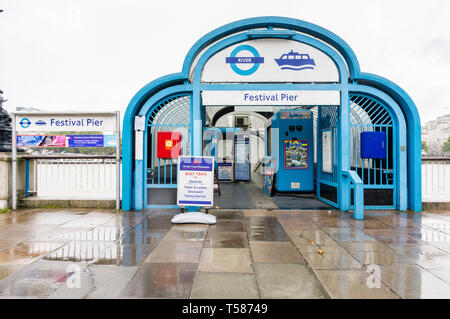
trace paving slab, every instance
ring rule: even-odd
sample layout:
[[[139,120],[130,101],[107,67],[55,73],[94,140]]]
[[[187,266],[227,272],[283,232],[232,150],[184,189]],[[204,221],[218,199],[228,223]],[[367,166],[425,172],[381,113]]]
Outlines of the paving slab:
[[[394,265],[385,265],[381,266],[380,278],[396,293],[403,298],[414,299],[450,299],[450,284],[439,278],[427,271],[416,265],[392,264]]]
[[[290,264],[255,264],[255,271],[259,289],[262,298],[300,299],[326,298],[326,294],[322,289],[321,285],[311,270],[306,265]]]
[[[289,238],[285,231],[281,225],[278,221],[276,217],[270,216],[251,216],[246,218],[246,223],[249,240],[258,241],[289,241]]]
[[[207,248],[248,248],[248,243],[247,234],[246,232],[216,231],[212,231],[207,233],[208,234],[204,242],[204,247]]]
[[[59,287],[65,283],[69,273],[67,272],[69,264],[73,264],[74,263],[43,261],[45,260],[39,260],[31,264],[22,268],[10,275],[0,282],[0,298],[7,297],[48,297]]]
[[[23,265],[0,265],[0,281],[4,279],[13,273],[17,271],[23,267]]]
[[[252,261],[250,255],[249,248],[203,248],[198,269],[198,271],[205,272],[222,272],[245,273],[253,273]]]
[[[216,231],[221,232],[244,232],[246,231],[244,221],[242,220],[222,219],[218,220],[215,225],[210,225],[209,227],[209,231],[212,232]]]
[[[394,250],[393,249],[389,247],[389,246],[377,241],[373,241],[369,242],[345,242],[341,244],[343,248],[350,252],[366,252],[372,251],[387,252],[391,252]]]
[[[305,264],[305,260],[299,253],[295,246],[289,242],[264,242],[250,241],[250,245],[253,258],[255,263],[264,263],[299,264]]]
[[[0,265],[25,265],[29,264],[43,256],[49,253],[62,246],[64,244],[52,242],[29,242],[16,245],[12,247],[1,251],[0,254]]]
[[[112,265],[117,266],[132,267],[141,265],[144,261],[156,247],[156,245],[141,245],[143,244],[129,245],[113,244],[106,249],[103,255],[98,256],[94,261],[89,264],[94,265]]]
[[[395,264],[399,263],[404,264],[412,264],[415,262],[409,258],[405,255],[403,255],[394,251],[370,251],[366,252],[352,252],[351,254],[362,264],[366,265],[375,264],[380,265]]]
[[[183,225],[178,225],[174,226],[168,231],[163,240],[168,241],[166,240],[173,241],[203,241],[208,231],[208,225],[188,224]]]
[[[134,227],[128,232],[121,236],[119,240],[121,244],[142,244],[151,245],[158,244],[167,233],[169,231],[166,229],[156,229],[138,228]]]
[[[376,241],[376,239],[368,235],[362,231],[356,228],[334,227],[321,228],[326,232],[327,232],[330,237],[339,242],[365,242]]]
[[[197,264],[189,263],[144,263],[120,294],[120,297],[125,298],[188,298],[190,294],[195,274],[197,268]]]
[[[363,231],[370,236],[385,244],[417,244],[421,243],[419,240],[400,231],[396,229],[367,229]]]
[[[313,270],[320,269],[329,269],[327,270],[333,269],[337,269],[337,267],[323,256],[324,255],[321,255],[316,252],[317,253],[303,253],[302,256],[305,260],[306,261],[308,266],[312,268]]]
[[[195,299],[258,299],[259,295],[255,275],[253,274],[229,273],[221,273],[197,272],[194,282],[190,298]]]
[[[198,263],[199,261],[202,248],[202,242],[184,242],[168,241],[163,245],[158,245],[151,253],[145,262],[150,263]]]
[[[88,266],[93,281],[94,287],[83,297],[89,299],[95,299],[118,298],[120,294],[131,280],[138,270],[138,267],[115,267],[99,265]]]
[[[399,296],[389,289],[384,283],[380,282],[380,288],[369,288],[368,282],[371,278],[369,273],[364,270],[316,270],[314,271],[324,288],[331,298],[336,299],[398,299]]]

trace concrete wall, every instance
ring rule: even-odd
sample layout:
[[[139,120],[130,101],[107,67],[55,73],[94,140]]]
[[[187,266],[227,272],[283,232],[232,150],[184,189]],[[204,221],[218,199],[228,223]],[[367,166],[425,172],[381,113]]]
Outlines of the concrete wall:
[[[0,210],[11,206],[11,198],[12,194],[11,190],[12,172],[12,168],[11,153],[0,153]],[[18,160],[18,179],[17,183],[18,195],[24,194],[25,188],[25,160]]]

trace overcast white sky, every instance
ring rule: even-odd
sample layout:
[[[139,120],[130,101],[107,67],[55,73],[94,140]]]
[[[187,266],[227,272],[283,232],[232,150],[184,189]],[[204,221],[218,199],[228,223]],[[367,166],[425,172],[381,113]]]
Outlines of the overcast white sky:
[[[450,0],[407,1],[399,0],[358,1],[350,0],[299,0],[295,1],[277,0],[176,1],[108,0],[0,0],[0,26],[0,87],[9,101],[4,106],[10,112],[18,106],[35,107],[47,110],[119,110],[123,112],[133,95],[145,84],[160,76],[181,71],[182,62],[190,47],[204,34],[227,23],[250,17],[270,15],[298,18],[327,28],[341,37],[352,47],[359,59],[362,71],[378,74],[395,82],[408,92],[417,105],[423,123],[440,115],[450,113]]]

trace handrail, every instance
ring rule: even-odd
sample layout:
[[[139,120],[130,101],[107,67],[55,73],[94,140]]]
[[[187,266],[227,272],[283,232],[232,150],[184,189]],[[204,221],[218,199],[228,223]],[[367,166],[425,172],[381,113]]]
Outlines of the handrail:
[[[20,159],[71,159],[116,159],[116,155],[89,155],[85,154],[75,155],[57,155],[51,154],[53,155],[22,155],[17,157]]]
[[[363,220],[364,218],[364,192],[363,183],[360,177],[357,173],[358,172],[351,170],[347,170],[349,171],[344,171],[343,170],[342,175],[350,178],[351,182],[355,185],[354,190],[354,218],[358,220]]]
[[[450,157],[422,157],[422,161],[450,161]]]

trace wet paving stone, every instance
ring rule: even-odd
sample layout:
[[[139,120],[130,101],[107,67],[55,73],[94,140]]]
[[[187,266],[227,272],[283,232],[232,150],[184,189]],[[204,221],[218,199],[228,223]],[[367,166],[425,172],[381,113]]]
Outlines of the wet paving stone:
[[[201,256],[198,271],[207,272],[223,272],[246,273],[253,273],[252,261],[251,260],[250,253],[248,248],[203,248]]]
[[[83,298],[92,299],[119,298],[120,294],[130,282],[139,269],[139,267],[126,266],[128,267],[106,265],[91,265],[89,268],[89,274],[94,281],[95,285]]]
[[[375,219],[371,219],[359,220],[349,219],[347,222],[355,227],[359,229],[391,229],[392,227],[380,221]]]
[[[145,262],[150,263],[198,263],[199,261],[202,248],[202,242],[186,242],[166,241],[165,243],[161,242],[158,247],[154,249]]]
[[[334,264],[327,260],[324,256],[317,253],[302,253],[303,258],[304,258],[307,263],[307,265],[313,269],[314,271],[320,269],[326,269],[328,270],[333,269],[337,269],[337,268]]]
[[[190,298],[195,299],[258,299],[259,297],[258,288],[256,283],[255,274],[227,273],[197,272],[195,278]]]
[[[364,268],[362,263],[349,253],[345,252],[328,253],[325,251],[322,255],[327,261],[334,265],[336,269],[346,270],[353,269],[362,269]]]
[[[257,281],[261,294],[261,298],[301,299],[326,298],[326,294],[322,289],[321,285],[311,270],[309,270],[307,266],[294,264],[256,264],[255,269]]]
[[[221,220],[217,220],[216,225],[211,225],[210,228],[211,231],[226,232],[244,232],[246,231],[244,221],[242,220],[222,219]]]
[[[363,232],[383,243],[388,244],[419,244],[420,241],[399,231],[400,230],[394,230],[368,229]]]
[[[205,238],[208,231],[208,225],[192,224],[184,224],[174,226],[168,231],[163,240],[166,241],[203,241]]]
[[[68,263],[52,262],[39,260],[28,266],[22,268],[18,271],[8,276],[7,278],[0,282],[0,296],[7,297],[47,297],[53,293],[56,289],[65,283],[68,275],[67,270]]]
[[[16,245],[15,246],[1,251],[0,254],[0,265],[25,265],[29,264],[43,256],[58,248],[64,245],[60,243],[48,242],[29,242]]]
[[[305,264],[305,261],[294,246],[289,242],[259,242],[251,241],[250,244],[251,250],[253,257],[255,263],[269,263],[276,264],[274,263],[289,264]]]
[[[0,265],[0,281],[4,279],[13,273],[17,271],[22,267],[24,266],[20,265]]]
[[[144,261],[156,247],[156,245],[126,245],[114,244],[109,247],[103,251],[103,254],[96,258],[92,265],[111,265],[128,267],[132,267],[141,265]]]
[[[380,252],[391,252],[394,250],[393,249],[386,245],[377,241],[372,241],[370,242],[345,242],[341,244],[343,248],[344,248],[348,251],[353,252],[373,252],[371,251]]]
[[[116,215],[101,225],[103,226],[107,226],[116,227],[124,230],[128,230],[132,228],[142,222],[147,216],[148,215],[142,214],[138,214],[123,213]]]
[[[370,274],[364,270],[315,270],[315,273],[319,279],[320,282],[330,297],[334,299],[397,299],[400,297],[390,290],[384,283],[380,282],[380,288],[370,288],[368,284],[367,284]]]
[[[248,246],[247,233],[243,232],[225,232],[214,231],[210,232],[209,231],[204,243],[203,247],[208,248],[247,248]]]
[[[121,244],[142,244],[153,245],[158,244],[167,233],[169,231],[166,229],[154,229],[140,228],[136,228],[128,232],[121,236],[120,241]]]
[[[133,278],[122,292],[119,297],[128,298],[188,298],[191,291],[197,266],[195,263],[146,263],[139,269]]]
[[[246,223],[248,234],[249,240],[256,241],[290,241],[288,236],[281,225],[278,221],[276,217],[268,217],[252,216],[246,218]]]
[[[319,216],[321,217],[311,217],[312,222],[320,227],[351,227],[351,225],[344,220],[344,219],[336,217],[325,217]]]
[[[296,246],[307,246],[312,245],[329,246],[333,246],[338,245],[336,241],[330,237],[327,233],[322,230],[307,230],[298,232],[295,236],[291,236],[291,239]]]
[[[387,284],[393,291],[403,298],[424,299],[448,299],[450,295],[450,285],[443,280],[435,276],[431,273],[415,265],[409,265],[395,264],[393,265],[384,265],[380,267],[380,276],[383,282]]]
[[[339,242],[368,242],[372,241],[374,242],[377,240],[362,231],[355,228],[344,228],[328,227],[322,229],[326,232],[327,232],[330,237]]]
[[[242,211],[218,210],[210,210],[209,213],[215,216],[216,216],[217,220],[221,220],[226,219],[226,220],[231,219],[245,220],[245,216],[243,212]]]
[[[394,264],[400,263],[403,264],[411,264],[414,262],[406,256],[392,251],[391,252],[385,251],[379,252],[381,251],[372,251],[368,252],[352,252],[352,255],[362,264],[366,265],[375,264],[379,265]]]

